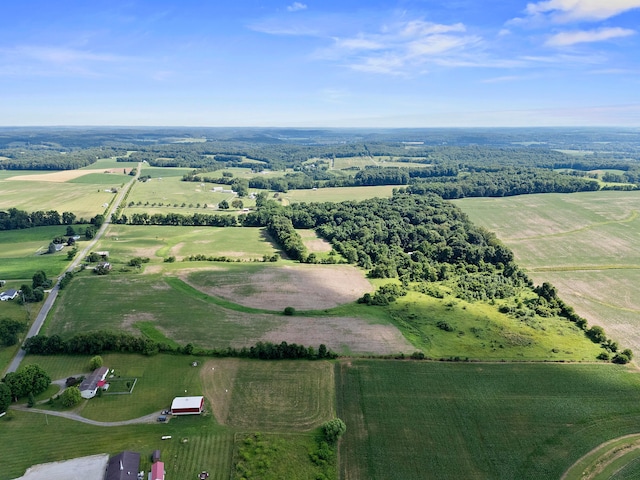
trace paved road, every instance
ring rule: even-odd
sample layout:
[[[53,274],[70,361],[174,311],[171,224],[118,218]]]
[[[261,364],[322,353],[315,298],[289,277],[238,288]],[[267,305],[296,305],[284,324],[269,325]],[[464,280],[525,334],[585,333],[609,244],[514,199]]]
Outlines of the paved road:
[[[106,216],[105,221],[92,240],[83,249],[76,257],[65,271],[65,273],[75,270],[103,235],[110,223],[111,216],[116,210],[124,198],[126,193],[136,181],[140,174],[141,165],[139,162],[136,176],[132,177],[128,184],[118,192],[116,198]],[[64,276],[64,274],[59,277],[54,286],[48,295],[41,309],[24,339],[34,336],[38,334],[46,318],[58,295],[60,279]],[[7,373],[16,371],[27,353],[24,350],[20,349],[10,364],[6,371]]]

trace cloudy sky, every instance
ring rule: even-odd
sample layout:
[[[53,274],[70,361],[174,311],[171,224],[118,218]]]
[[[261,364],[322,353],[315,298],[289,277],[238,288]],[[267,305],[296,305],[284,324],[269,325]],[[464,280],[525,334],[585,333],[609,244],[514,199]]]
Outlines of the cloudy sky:
[[[21,0],[0,5],[0,125],[125,125],[406,127],[459,126],[622,125],[640,126],[640,0],[447,0],[340,0],[275,1],[271,0],[196,1],[136,0]]]

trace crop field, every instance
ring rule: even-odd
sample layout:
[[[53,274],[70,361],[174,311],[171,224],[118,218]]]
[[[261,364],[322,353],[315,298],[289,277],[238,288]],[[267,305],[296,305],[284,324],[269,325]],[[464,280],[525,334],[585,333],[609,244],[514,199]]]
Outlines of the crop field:
[[[271,256],[279,251],[274,245],[264,228],[257,228],[179,227],[111,225],[106,234],[99,242],[99,250],[109,250],[111,261],[126,263],[130,259],[137,256],[153,258],[163,258],[174,255],[178,261],[190,255],[221,256],[245,260],[262,259],[264,255]]]
[[[311,189],[293,190],[281,195],[288,203],[313,202],[330,202],[353,201],[359,201],[377,197],[383,198],[387,198],[391,197],[393,189],[398,186],[364,186],[360,187],[343,187]]]
[[[149,334],[155,339],[167,339],[182,344],[190,343],[203,348],[218,348],[250,346],[260,341],[297,343],[316,347],[323,342],[332,350],[343,353],[382,354],[414,351],[393,324],[379,320],[372,321],[366,317],[326,313],[311,317],[283,316],[281,307],[274,311],[250,308],[211,296],[188,285],[177,278],[157,275],[111,275],[99,277],[87,273],[75,279],[59,298],[48,318],[43,333],[70,336],[73,332],[107,329]],[[202,279],[226,273],[220,266],[218,270],[207,270]],[[230,269],[235,266],[242,267],[246,265],[229,264]],[[201,266],[194,262],[186,265]]]
[[[132,168],[138,168],[138,162],[119,162],[114,158],[104,158],[98,160],[94,163],[90,165],[81,168],[78,170],[102,170],[100,171],[108,170],[121,171],[126,168],[128,170]]]
[[[340,446],[341,477],[347,479],[468,479],[507,478],[531,480],[559,478],[580,457],[607,440],[638,431],[640,427],[640,379],[635,371],[612,365],[486,364],[374,361],[342,361],[337,367],[337,415],[345,421],[347,429]]]
[[[588,340],[583,331],[567,320],[556,318],[542,318],[521,320],[499,313],[496,306],[480,302],[470,303],[449,296],[441,300],[411,291],[407,296],[399,299],[390,308],[396,323],[406,337],[429,357],[438,359],[459,357],[472,359],[551,360],[593,361],[602,350],[599,345]],[[438,322],[444,319],[452,330],[446,331],[438,327]]]
[[[205,393],[219,422],[242,431],[281,432],[308,431],[334,417],[334,401],[335,395],[334,384],[333,363],[325,361],[288,361],[268,362],[256,360],[219,359],[207,361],[201,369],[201,377]]]
[[[67,183],[78,184],[92,184],[103,185],[111,187],[119,188],[131,180],[131,176],[122,174],[122,171],[115,173],[92,173],[80,176],[76,178],[67,181]]]
[[[52,254],[44,254],[47,250],[50,242],[57,236],[64,236],[67,226],[49,226],[20,230],[0,231],[0,278],[4,280],[29,281],[26,283],[31,283],[31,279],[34,273],[39,270],[44,270],[48,277],[54,277],[62,273],[68,264],[65,250]],[[17,289],[20,285],[14,286]]]
[[[281,311],[289,305],[299,310],[321,310],[352,302],[367,292],[371,291],[372,287],[362,271],[350,265],[305,265],[301,264],[280,266],[248,265],[235,266],[224,271],[204,272],[194,272],[187,277],[188,282],[211,295],[217,296],[248,307]]]
[[[640,351],[640,338],[636,333],[640,324],[640,304],[635,300],[634,290],[640,269],[640,192],[611,192],[535,195],[498,199],[465,199],[456,202],[474,222],[496,232],[497,236],[514,251],[517,261],[538,284],[548,281],[557,286],[561,297],[576,308],[576,312],[593,324],[602,325],[611,337],[625,347]]]
[[[10,180],[0,180],[0,209],[16,208],[30,212],[38,210],[55,210],[61,213],[66,211],[73,212],[79,218],[89,219],[99,213],[103,213],[106,209],[103,205],[111,202],[114,195],[104,191],[104,185],[86,184],[76,184],[60,182],[49,182],[18,180],[8,179]]]

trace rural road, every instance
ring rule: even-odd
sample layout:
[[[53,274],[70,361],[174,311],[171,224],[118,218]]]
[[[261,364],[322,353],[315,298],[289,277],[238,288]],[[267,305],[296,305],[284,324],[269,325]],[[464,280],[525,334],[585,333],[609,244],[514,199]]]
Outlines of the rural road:
[[[136,174],[118,193],[115,200],[107,214],[104,222],[94,237],[79,253],[62,275],[58,279],[44,302],[42,307],[27,334],[24,340],[38,334],[45,320],[59,293],[59,282],[65,273],[75,270],[81,262],[100,239],[110,224],[111,215],[116,211],[128,191],[139,177],[142,163],[138,163]],[[15,372],[27,353],[21,348],[11,362],[5,373]]]

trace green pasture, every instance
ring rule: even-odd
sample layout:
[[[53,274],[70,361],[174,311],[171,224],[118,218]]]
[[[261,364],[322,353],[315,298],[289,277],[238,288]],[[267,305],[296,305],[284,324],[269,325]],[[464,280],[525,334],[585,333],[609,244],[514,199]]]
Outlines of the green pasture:
[[[0,180],[5,180],[16,176],[35,175],[48,173],[52,173],[48,169],[47,171],[33,170],[8,170],[0,169]],[[2,159],[0,156],[0,163]]]
[[[91,184],[102,185],[110,187],[121,188],[133,178],[120,172],[118,173],[93,173],[81,176],[67,181],[66,183],[77,184]]]
[[[337,365],[337,415],[345,421],[347,429],[340,446],[341,477],[355,479],[421,479],[558,479],[579,458],[604,441],[640,430],[640,378],[636,372],[615,365],[443,363],[400,361],[351,360]]]
[[[80,170],[85,170],[108,169],[124,169],[137,168],[138,164],[137,162],[119,162],[114,158],[103,158],[105,159],[100,159],[93,163],[87,166],[80,168]]]
[[[309,202],[324,202],[359,201],[377,197],[384,198],[390,198],[393,190],[396,186],[364,186],[360,187],[348,187],[320,188],[316,190],[310,189],[293,190],[280,195],[290,203]]]
[[[44,211],[55,210],[61,213],[67,211],[72,212],[79,218],[89,219],[94,216],[105,211],[104,204],[109,204],[114,198],[114,193],[104,192],[105,188],[100,185],[63,182],[52,182],[13,180],[0,180],[0,210],[13,207],[30,212],[40,210]]]
[[[35,464],[57,461],[101,453],[116,454],[124,450],[132,450],[141,453],[141,468],[148,472],[151,467],[151,456],[154,450],[160,449],[168,478],[194,479],[203,469],[209,471],[211,480],[228,480],[230,474],[233,444],[233,434],[226,429],[219,427],[211,416],[185,417],[173,419],[167,424],[143,424],[114,427],[98,427],[54,416],[25,412],[12,411],[0,420],[0,456],[6,460],[0,472],[0,480],[10,480],[23,474],[27,468]],[[160,440],[163,435],[172,435],[170,440]]]
[[[159,259],[174,256],[179,260],[190,255],[225,256],[244,260],[261,259],[265,255],[271,256],[279,251],[272,242],[264,228],[239,227],[235,228],[209,227],[188,227],[111,225],[105,235],[100,241],[97,250],[108,250],[112,261],[125,263],[134,257],[139,256]]]
[[[148,175],[156,179],[161,178],[178,177],[182,178],[182,176],[189,173],[194,170],[191,168],[159,167],[152,167],[144,164],[141,170],[141,175],[144,176]]]
[[[52,254],[47,254],[48,244],[56,237],[65,235],[67,226],[56,226],[38,227],[20,230],[0,231],[0,279],[22,281],[26,280],[30,283],[34,273],[39,270],[44,270],[48,277],[53,278],[61,274],[68,265],[67,254],[65,250]]]
[[[230,189],[229,185],[219,185],[210,183],[184,182],[177,175],[168,177],[154,177],[146,182],[136,182],[132,188],[126,202],[124,213],[129,216],[135,213],[166,213],[171,212],[187,214],[200,213],[233,213],[232,209],[221,211],[217,210],[217,204],[226,199],[229,203],[238,197],[233,193],[213,192],[214,187],[221,187],[225,189]],[[255,202],[246,197],[241,198],[246,208],[255,206]],[[127,206],[133,201],[133,207]]]
[[[250,314],[221,307],[210,297],[187,286],[183,289],[175,287],[171,284],[185,285],[178,280],[170,282],[161,275],[118,275],[112,274],[100,277],[88,273],[75,279],[60,295],[45,324],[45,332],[50,335],[57,334],[67,337],[76,332],[105,329],[129,331],[136,334],[149,328],[149,323],[136,324],[140,322],[151,322],[159,333],[180,344],[192,343],[203,348],[222,348],[252,345],[267,332],[284,322],[280,315]]]
[[[398,327],[409,340],[431,358],[449,358],[529,360],[561,360],[594,361],[602,349],[587,338],[583,331],[565,319],[538,317],[520,320],[498,312],[497,306],[481,302],[470,303],[451,297],[437,299],[412,291],[405,297],[401,297],[388,308]],[[454,330],[448,331],[438,328],[438,322],[444,320]]]

